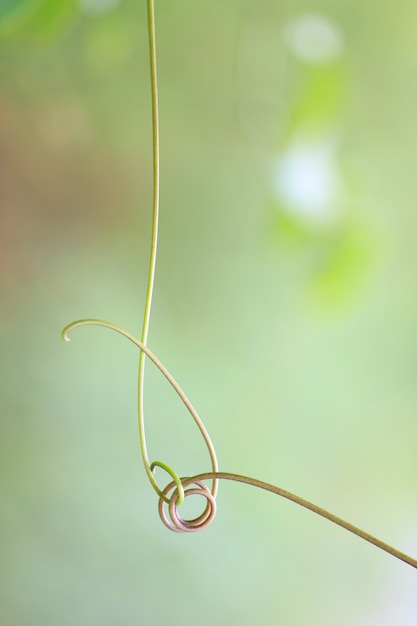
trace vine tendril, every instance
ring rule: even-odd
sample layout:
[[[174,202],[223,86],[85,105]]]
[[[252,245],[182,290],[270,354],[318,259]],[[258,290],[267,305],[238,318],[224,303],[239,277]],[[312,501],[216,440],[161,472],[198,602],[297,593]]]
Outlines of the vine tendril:
[[[160,499],[158,507],[161,519],[167,527],[178,532],[185,532],[201,530],[209,525],[215,514],[215,505],[210,492],[202,481],[209,479],[220,479],[243,483],[275,494],[291,501],[327,519],[377,547],[417,569],[417,560],[391,546],[321,507],[275,485],[248,476],[225,472],[207,472],[188,478],[181,478],[185,496],[195,494],[197,490],[186,490],[192,483],[203,487],[197,492],[207,498],[208,515],[203,519],[204,514],[195,520],[189,521],[182,520],[178,515],[177,510],[179,503],[179,498],[177,490],[173,491],[174,483],[170,483],[164,490],[165,495],[172,492],[169,502],[170,523],[163,511],[164,500]],[[214,507],[214,513],[211,508]]]
[[[155,13],[153,0],[147,0],[149,50],[152,106],[152,132],[153,154],[153,196],[152,229],[147,289],[145,303],[141,339],[142,344],[146,346],[148,336],[154,287],[157,253],[159,218],[160,178],[159,124],[156,50],[155,31]],[[141,350],[139,355],[138,378],[138,424],[141,452],[144,465],[147,475],[156,492],[160,495],[161,491],[154,477],[149,460],[147,449],[144,416],[144,392],[145,352]]]
[[[156,267],[159,217],[159,187],[160,183],[159,160],[159,136],[155,26],[154,0],[147,1],[152,104],[153,150],[153,205],[151,246],[148,278],[141,341],[122,328],[110,322],[98,319],[83,319],[73,322],[65,327],[62,332],[63,341],[69,341],[69,332],[78,327],[94,325],[108,328],[122,335],[135,345],[140,351],[138,373],[138,423],[141,453],[145,469],[150,482],[159,496],[158,507],[160,518],[167,528],[175,532],[195,532],[206,528],[213,520],[216,514],[216,498],[219,479],[243,483],[272,493],[287,499],[323,517],[417,569],[417,560],[389,545],[324,509],[298,496],[279,487],[248,476],[219,471],[214,446],[202,421],[184,391],[162,363],[147,346]],[[144,372],[146,358],[149,358],[171,385],[194,420],[206,445],[211,463],[211,471],[188,477],[181,477],[169,466],[161,461],[149,462],[147,450],[144,420]],[[179,515],[178,509],[187,497],[195,495],[202,496],[206,501],[206,506],[202,513],[194,519],[186,520]],[[173,479],[161,490],[153,474],[156,466],[165,471]],[[205,483],[206,479],[213,482],[210,490]]]

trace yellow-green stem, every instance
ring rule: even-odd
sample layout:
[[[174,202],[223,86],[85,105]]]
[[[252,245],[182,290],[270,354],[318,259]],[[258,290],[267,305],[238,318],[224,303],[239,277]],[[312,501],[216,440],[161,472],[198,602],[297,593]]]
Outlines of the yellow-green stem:
[[[151,82],[153,142],[153,201],[152,224],[151,246],[147,288],[141,338],[142,345],[147,345],[154,286],[157,252],[159,216],[159,201],[160,177],[158,99],[155,30],[155,23],[154,0],[147,0],[149,49]],[[141,350],[139,358],[138,377],[138,423],[141,451],[144,464],[149,480],[159,495],[161,493],[153,474],[149,461],[147,450],[144,421],[144,390],[145,352]]]

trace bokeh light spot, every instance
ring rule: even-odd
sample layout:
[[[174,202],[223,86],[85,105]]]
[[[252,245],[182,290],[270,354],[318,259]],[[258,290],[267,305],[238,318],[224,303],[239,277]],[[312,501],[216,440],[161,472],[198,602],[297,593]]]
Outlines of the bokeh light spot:
[[[272,178],[272,186],[274,195],[287,212],[309,223],[324,224],[334,220],[337,210],[337,200],[339,184],[339,178],[334,158],[335,142],[329,139],[324,139],[319,141],[307,140],[295,140],[276,161],[273,167]]]
[[[295,56],[305,63],[314,64],[324,64],[335,61],[341,54],[343,50],[343,36],[337,24],[327,17],[317,14],[304,14],[288,22],[285,29],[285,36],[289,47]]]

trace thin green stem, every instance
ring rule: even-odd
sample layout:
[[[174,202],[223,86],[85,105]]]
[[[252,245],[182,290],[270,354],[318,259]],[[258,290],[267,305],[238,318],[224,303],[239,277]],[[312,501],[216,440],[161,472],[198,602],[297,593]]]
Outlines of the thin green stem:
[[[157,252],[159,216],[160,184],[159,131],[158,108],[157,70],[156,55],[154,0],[148,0],[147,4],[148,16],[148,27],[151,85],[152,108],[153,148],[153,202],[152,225],[151,246],[147,288],[143,321],[141,339],[143,345],[147,344],[154,286]],[[144,378],[146,353],[142,349],[139,356],[138,379],[138,424],[141,452],[146,472],[151,483],[156,491],[161,493],[152,472],[148,457],[144,421]]]

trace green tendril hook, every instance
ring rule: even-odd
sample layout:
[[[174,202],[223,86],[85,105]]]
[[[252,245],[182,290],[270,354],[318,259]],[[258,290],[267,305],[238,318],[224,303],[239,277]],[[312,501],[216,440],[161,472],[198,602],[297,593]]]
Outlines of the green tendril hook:
[[[195,532],[207,527],[216,515],[216,498],[219,479],[240,482],[272,493],[287,499],[329,520],[391,555],[417,569],[417,560],[394,548],[346,521],[310,502],[277,486],[242,475],[219,471],[216,455],[213,444],[203,423],[187,396],[171,374],[147,346],[156,267],[158,235],[160,170],[159,165],[159,133],[154,4],[153,0],[147,0],[152,106],[153,148],[153,205],[151,246],[147,287],[141,339],[139,340],[124,329],[112,323],[97,319],[84,319],[73,322],[64,328],[62,335],[63,341],[69,341],[69,332],[78,327],[92,325],[106,327],[122,335],[135,345],[140,351],[138,371],[138,423],[141,453],[145,469],[149,480],[159,497],[158,507],[161,519],[168,528],[176,532]],[[191,477],[181,477],[168,465],[160,461],[150,463],[147,451],[144,415],[144,375],[146,357],[155,365],[171,385],[194,420],[199,429],[207,448],[211,463],[211,471]],[[206,499],[206,508],[197,518],[190,520],[181,519],[177,508],[191,495],[200,495]],[[165,471],[173,480],[161,491],[154,476],[154,471],[156,466]],[[206,479],[212,481],[211,491],[205,484]],[[168,507],[169,518],[164,510]]]
[[[78,327],[95,325],[108,328],[122,335],[139,348],[140,352],[147,356],[159,370],[171,385],[194,420],[199,429],[208,451],[213,472],[218,472],[218,465],[215,450],[209,435],[202,421],[197,412],[185,393],[175,379],[161,362],[148,347],[127,331],[113,323],[97,319],[82,319],[71,323],[64,328],[61,334],[63,341],[70,342],[69,332]],[[159,467],[167,472],[173,479],[179,494],[178,504],[182,503],[184,499],[184,493],[180,478],[176,472],[168,465],[160,461],[156,461],[144,467],[149,469],[148,476],[150,474],[153,480],[151,482],[159,496],[168,503],[169,499],[162,490],[158,487],[153,475],[153,471],[155,467]],[[217,491],[217,481],[214,477],[211,492],[215,498]],[[143,437],[145,433],[143,429]]]

